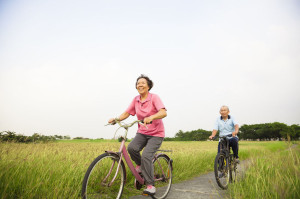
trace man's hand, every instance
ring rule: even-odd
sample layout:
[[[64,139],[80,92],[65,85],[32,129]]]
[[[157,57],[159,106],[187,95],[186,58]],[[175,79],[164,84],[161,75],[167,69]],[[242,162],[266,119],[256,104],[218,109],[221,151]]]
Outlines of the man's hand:
[[[208,137],[210,138],[209,139],[211,140],[215,137],[212,135]]]
[[[236,137],[237,133],[238,132],[232,132],[232,137]]]

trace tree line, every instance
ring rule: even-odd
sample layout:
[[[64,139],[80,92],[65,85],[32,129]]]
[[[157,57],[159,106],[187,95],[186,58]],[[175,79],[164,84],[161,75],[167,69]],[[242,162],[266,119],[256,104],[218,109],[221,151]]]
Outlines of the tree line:
[[[290,125],[290,126],[283,123],[275,122],[273,123],[256,124],[250,125],[242,125],[239,130],[239,134],[238,135],[240,139],[249,140],[289,140],[287,141],[294,140],[299,140],[300,138],[300,126],[297,124]]]
[[[240,140],[259,140],[263,141],[274,140],[300,140],[300,126],[297,124],[290,125],[290,126],[283,123],[275,122],[273,123],[255,124],[249,125],[245,124],[240,127],[239,130],[238,136]],[[44,142],[42,143],[48,142],[65,139],[71,139],[70,136],[55,135],[51,136],[47,136],[35,133],[31,136],[27,136],[19,134],[9,131],[0,132],[0,142],[21,142],[19,143]],[[184,132],[180,130],[176,133],[174,137],[165,137],[164,140],[167,141],[204,141],[209,139],[207,138],[211,135],[211,131],[201,129],[197,129],[199,130],[195,130]],[[90,138],[76,137],[75,139],[88,139]]]
[[[70,136],[55,135],[51,136],[47,136],[36,133],[35,133],[31,136],[27,136],[19,134],[14,133],[16,132],[6,131],[2,131],[4,132],[0,132],[0,142],[10,142],[29,143],[37,143],[41,142],[44,143],[58,140],[65,139],[71,139]]]
[[[207,131],[202,129],[197,129],[199,130],[196,130],[184,132],[182,130],[178,130],[180,131],[174,135],[176,136],[172,138],[170,137],[165,137],[164,140],[167,141],[202,141],[207,140],[210,135],[211,135],[211,131]]]
[[[283,123],[275,122],[273,123],[255,124],[249,125],[245,124],[240,127],[239,130],[238,136],[240,140],[262,140],[260,141],[267,140],[265,141],[272,140],[300,140],[300,127],[297,123],[290,126]],[[201,129],[196,130],[184,132],[181,130],[175,134],[175,137],[166,137],[164,141],[201,141],[208,140],[208,138],[211,134],[212,131],[208,131]]]

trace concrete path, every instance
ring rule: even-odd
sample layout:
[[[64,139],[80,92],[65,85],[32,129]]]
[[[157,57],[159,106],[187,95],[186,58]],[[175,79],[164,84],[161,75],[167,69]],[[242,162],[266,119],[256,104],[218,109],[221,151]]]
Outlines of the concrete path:
[[[179,183],[173,184],[169,193],[167,199],[218,199],[225,198],[226,192],[227,194],[226,190],[223,190],[217,185],[213,171],[209,173],[205,174],[198,177],[196,177],[190,180]],[[248,166],[249,161],[242,161],[238,166],[238,177],[241,177],[244,172]],[[140,196],[135,196],[129,198],[131,199],[149,199],[152,197],[148,196],[138,195]]]

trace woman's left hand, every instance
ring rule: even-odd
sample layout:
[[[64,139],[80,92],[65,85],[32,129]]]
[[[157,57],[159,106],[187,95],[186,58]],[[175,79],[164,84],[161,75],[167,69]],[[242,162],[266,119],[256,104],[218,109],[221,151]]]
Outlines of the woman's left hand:
[[[148,124],[152,122],[153,120],[151,116],[149,117],[144,118],[143,122],[144,120],[144,125],[145,127],[147,123]]]

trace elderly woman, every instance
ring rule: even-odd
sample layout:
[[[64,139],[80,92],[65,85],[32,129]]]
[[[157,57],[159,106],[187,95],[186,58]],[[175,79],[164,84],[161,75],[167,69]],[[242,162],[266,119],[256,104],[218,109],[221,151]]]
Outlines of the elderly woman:
[[[153,86],[153,82],[148,77],[144,75],[140,75],[137,79],[136,84],[136,88],[139,94],[139,95],[135,97],[125,112],[120,115],[118,119],[121,121],[126,119],[131,115],[137,115],[138,120],[144,120],[144,125],[139,124],[137,133],[133,140],[132,140],[128,146],[128,151],[130,155],[132,160],[136,163],[136,171],[141,172],[144,177],[147,186],[143,193],[145,194],[154,195],[157,189],[154,186],[154,174],[152,160],[156,152],[160,147],[162,143],[165,133],[164,126],[161,118],[167,117],[166,109],[164,105],[158,95],[149,92]],[[115,119],[111,118],[108,122],[113,123]],[[140,152],[144,147],[144,150],[141,157]]]

